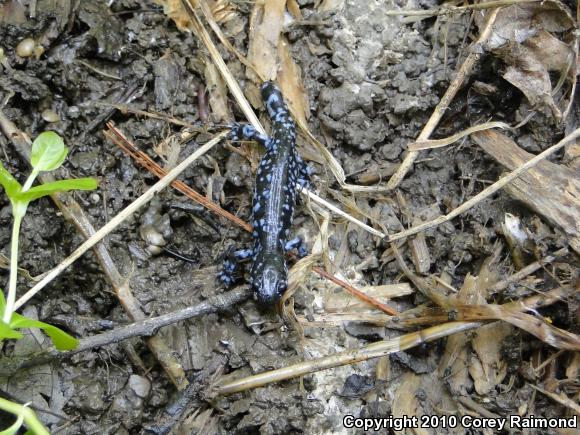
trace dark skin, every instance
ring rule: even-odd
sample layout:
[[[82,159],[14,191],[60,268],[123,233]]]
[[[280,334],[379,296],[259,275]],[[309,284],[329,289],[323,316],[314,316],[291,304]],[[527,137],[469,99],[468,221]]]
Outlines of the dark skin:
[[[250,283],[257,301],[260,305],[271,306],[278,302],[286,290],[288,272],[285,255],[289,249],[301,247],[301,239],[288,240],[296,199],[297,185],[304,185],[308,176],[304,163],[296,151],[296,127],[279,89],[271,82],[266,82],[261,86],[262,97],[272,123],[272,136],[268,137],[259,133],[250,125],[239,125],[233,128],[231,134],[232,140],[248,139],[258,141],[267,149],[261,160],[257,171],[252,210],[253,246],[251,251],[239,251],[233,255],[238,259],[251,257]],[[236,269],[230,261],[226,261],[222,280],[227,283],[232,281],[230,275]]]

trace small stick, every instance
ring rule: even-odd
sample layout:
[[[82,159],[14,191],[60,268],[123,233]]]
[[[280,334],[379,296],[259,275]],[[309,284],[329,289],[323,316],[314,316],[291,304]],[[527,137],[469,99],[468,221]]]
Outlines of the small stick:
[[[97,231],[92,237],[88,239],[80,246],[68,257],[57,266],[51,270],[33,287],[20,298],[19,298],[14,307],[18,308],[40,291],[45,286],[82,255],[101,240],[118,226],[133,213],[148,202],[159,192],[169,185],[182,172],[190,165],[222,140],[228,132],[224,131],[198,149],[194,153],[173,169],[164,177],[118,214],[110,221]]]
[[[113,330],[81,339],[78,347],[73,350],[65,352],[60,352],[54,349],[50,350],[25,361],[20,361],[17,365],[9,367],[9,373],[20,369],[44,364],[55,359],[66,359],[78,353],[119,342],[135,337],[148,337],[154,335],[160,328],[174,324],[181,321],[211,313],[223,311],[234,305],[251,297],[251,290],[246,286],[242,286],[223,294],[215,295],[196,305],[155,317],[144,319]],[[2,370],[2,376],[9,376],[6,372]]]
[[[455,78],[438,104],[420,134],[417,138],[416,142],[421,142],[427,140],[434,130],[441,119],[445,111],[469,75],[474,66],[481,56],[481,49],[477,50],[473,49],[469,54],[460,68]],[[390,190],[394,189],[398,186],[412,166],[419,153],[418,151],[410,151],[406,156],[397,171],[388,182],[386,186]],[[472,48],[482,45],[487,41],[492,32],[492,28],[500,8],[496,8],[487,12],[487,21],[478,39],[472,44]]]
[[[554,393],[532,384],[528,384],[533,388],[560,404],[572,410],[576,414],[580,414],[580,405],[576,404],[575,401],[565,397],[563,393],[558,394]]]
[[[320,275],[329,280],[340,286],[350,293],[362,300],[379,309],[389,315],[393,316],[398,315],[398,312],[394,309],[369,296],[363,292],[355,288],[349,284],[335,277],[322,268],[318,267],[313,267],[313,270]]]
[[[544,258],[528,265],[517,272],[511,275],[503,280],[496,283],[489,289],[490,295],[501,291],[507,288],[511,284],[519,282],[519,281],[538,270],[544,266],[552,262],[556,259],[569,253],[569,248],[563,248]]]
[[[95,101],[91,104],[107,107],[111,107],[116,109],[124,113],[132,113],[141,116],[143,116],[154,119],[162,120],[168,123],[181,126],[186,127],[191,130],[202,133],[206,133],[208,131],[197,127],[193,124],[186,122],[171,116],[165,115],[164,114],[149,110],[149,111],[142,110],[135,108],[128,104],[115,103],[111,103]]]
[[[154,160],[134,146],[119,130],[115,128],[113,124],[108,123],[109,131],[104,131],[105,136],[111,140],[131,157],[153,174],[160,178],[167,176],[167,171],[159,166]],[[174,180],[170,185],[194,201],[202,205],[211,211],[250,232],[252,231],[252,227],[248,224],[238,217],[228,212],[215,203],[199,193],[180,180]]]
[[[580,127],[559,142],[526,162],[521,166],[500,179],[492,185],[488,187],[446,215],[442,216],[433,220],[411,228],[388,237],[388,241],[392,242],[426,230],[451,220],[466,211],[493,194],[518,177],[523,173],[579,137],[580,137]]]

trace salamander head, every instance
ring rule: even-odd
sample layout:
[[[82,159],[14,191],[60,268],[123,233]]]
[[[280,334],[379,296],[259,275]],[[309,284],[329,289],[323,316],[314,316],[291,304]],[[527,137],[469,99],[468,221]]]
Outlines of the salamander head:
[[[262,261],[254,261],[252,266],[251,275],[251,286],[253,290],[255,298],[259,304],[265,307],[272,306],[278,302],[287,288],[287,270],[283,255],[272,255]]]

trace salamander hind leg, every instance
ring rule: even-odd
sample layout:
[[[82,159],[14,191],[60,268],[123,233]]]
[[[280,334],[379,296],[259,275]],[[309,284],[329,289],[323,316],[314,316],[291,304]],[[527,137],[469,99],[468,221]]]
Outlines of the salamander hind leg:
[[[227,255],[225,260],[223,266],[222,272],[218,274],[219,280],[229,287],[236,282],[239,263],[241,261],[248,258],[252,255],[252,251],[248,249],[242,250],[231,252]]]
[[[293,249],[296,249],[298,253],[299,258],[303,258],[304,257],[308,254],[308,250],[307,249],[304,245],[303,241],[301,237],[298,236],[293,239],[287,242],[284,248],[286,252],[287,252]]]

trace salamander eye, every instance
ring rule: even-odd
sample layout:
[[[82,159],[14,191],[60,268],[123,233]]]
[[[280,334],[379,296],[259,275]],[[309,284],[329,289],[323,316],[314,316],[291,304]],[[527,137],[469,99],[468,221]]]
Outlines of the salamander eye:
[[[284,281],[279,281],[277,287],[277,292],[280,298],[286,291],[287,289],[287,283]]]

